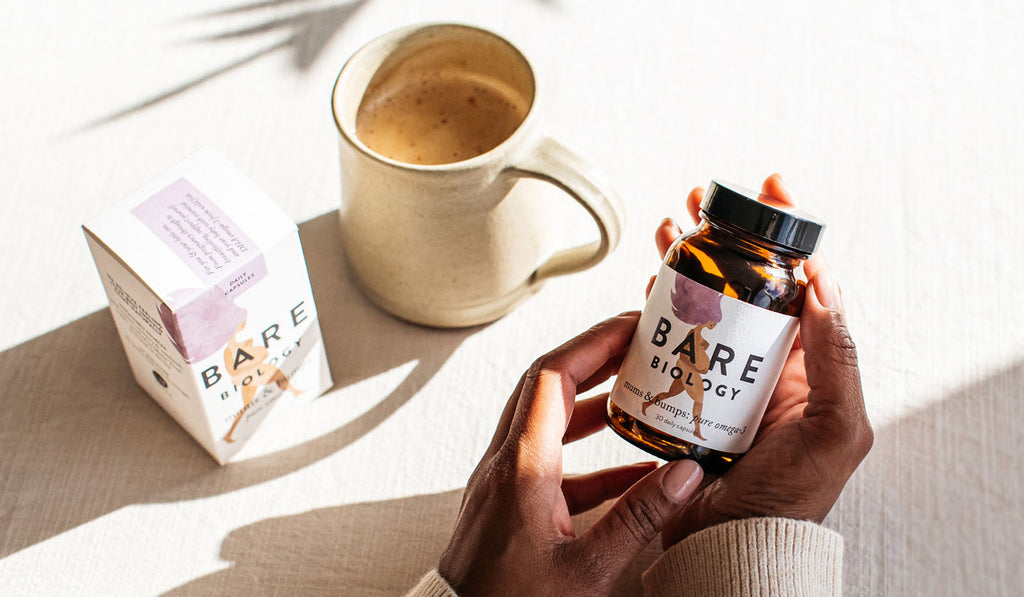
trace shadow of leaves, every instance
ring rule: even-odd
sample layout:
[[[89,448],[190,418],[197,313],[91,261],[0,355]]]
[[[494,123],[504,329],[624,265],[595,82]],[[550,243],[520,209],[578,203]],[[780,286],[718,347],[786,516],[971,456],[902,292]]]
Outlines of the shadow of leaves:
[[[157,105],[196,88],[214,79],[236,70],[262,58],[283,51],[291,51],[292,63],[296,71],[305,72],[319,59],[324,49],[340,31],[345,23],[366,0],[356,0],[333,4],[304,7],[291,11],[291,5],[309,4],[315,0],[272,0],[257,2],[198,15],[189,20],[216,20],[231,16],[269,12],[273,14],[252,24],[193,39],[195,43],[216,43],[272,34],[287,34],[284,38],[193,78],[117,111],[84,124],[75,132],[83,132],[108,124]]]

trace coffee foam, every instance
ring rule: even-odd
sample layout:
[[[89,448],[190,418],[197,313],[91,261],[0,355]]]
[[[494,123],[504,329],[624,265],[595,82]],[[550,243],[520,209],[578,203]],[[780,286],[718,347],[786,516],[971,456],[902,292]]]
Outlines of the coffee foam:
[[[466,160],[491,150],[510,136],[525,119],[531,103],[518,90],[500,79],[457,68],[443,68],[417,73],[399,73],[375,84],[368,89],[359,107],[356,120],[356,135],[372,150],[391,159],[414,164],[443,164]]]

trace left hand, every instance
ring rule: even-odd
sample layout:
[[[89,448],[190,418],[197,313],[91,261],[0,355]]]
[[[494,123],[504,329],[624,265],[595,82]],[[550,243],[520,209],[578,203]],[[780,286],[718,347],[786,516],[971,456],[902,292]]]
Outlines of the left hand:
[[[681,460],[655,469],[657,463],[645,463],[608,469],[576,477],[562,477],[562,444],[582,438],[605,427],[605,395],[575,403],[575,397],[616,373],[639,319],[639,313],[627,313],[603,322],[534,362],[520,381],[505,408],[490,446],[469,480],[451,543],[443,554],[437,570],[462,597],[478,595],[605,595],[632,559],[658,534],[664,524],[683,509],[702,479],[701,469],[691,460]],[[610,510],[579,537],[574,533],[571,516],[621,495]]]

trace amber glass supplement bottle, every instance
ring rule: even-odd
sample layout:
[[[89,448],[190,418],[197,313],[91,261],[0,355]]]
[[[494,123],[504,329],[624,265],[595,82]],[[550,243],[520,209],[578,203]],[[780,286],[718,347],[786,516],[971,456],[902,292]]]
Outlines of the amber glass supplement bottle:
[[[824,226],[799,212],[778,208],[758,201],[758,193],[727,183],[712,180],[700,208],[701,222],[695,231],[679,238],[667,252],[608,401],[608,418],[611,428],[631,443],[663,459],[694,458],[709,473],[722,473],[749,449],[794,340],[806,286],[793,272],[814,251]]]

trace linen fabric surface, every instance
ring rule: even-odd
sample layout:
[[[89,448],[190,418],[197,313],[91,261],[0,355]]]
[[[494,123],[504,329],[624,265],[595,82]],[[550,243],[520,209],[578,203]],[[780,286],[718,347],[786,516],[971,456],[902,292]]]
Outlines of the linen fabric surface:
[[[843,291],[876,443],[823,525],[842,536],[844,595],[1012,595],[1024,584],[1024,317],[1019,249],[1024,222],[1024,102],[1023,51],[1024,13],[1014,1],[708,3],[607,1],[201,0],[155,3],[109,0],[103,3],[6,2],[1,4],[0,171],[0,592],[4,595],[401,595],[434,566],[447,543],[465,484],[484,451],[512,388],[534,359],[608,316],[643,307],[646,283],[660,266],[652,233],[666,215],[688,226],[684,200],[690,189],[717,178],[756,188],[771,172],[782,172],[804,209],[827,223],[821,246]],[[347,270],[337,222],[341,180],[330,96],[335,77],[348,56],[376,35],[412,23],[454,21],[490,28],[516,44],[530,60],[545,94],[538,124],[599,170],[624,200],[627,218],[618,250],[592,270],[553,280],[514,312],[491,325],[444,331],[410,325],[384,314],[363,297]],[[297,221],[335,387],[307,407],[257,434],[230,465],[220,468],[133,380],[80,226],[204,144],[218,149]],[[606,430],[565,448],[566,473],[581,473],[652,458]],[[595,238],[590,217],[559,190],[531,181],[550,206],[548,225],[569,247]],[[653,545],[626,572],[614,594],[641,596],[643,574],[662,553]]]

